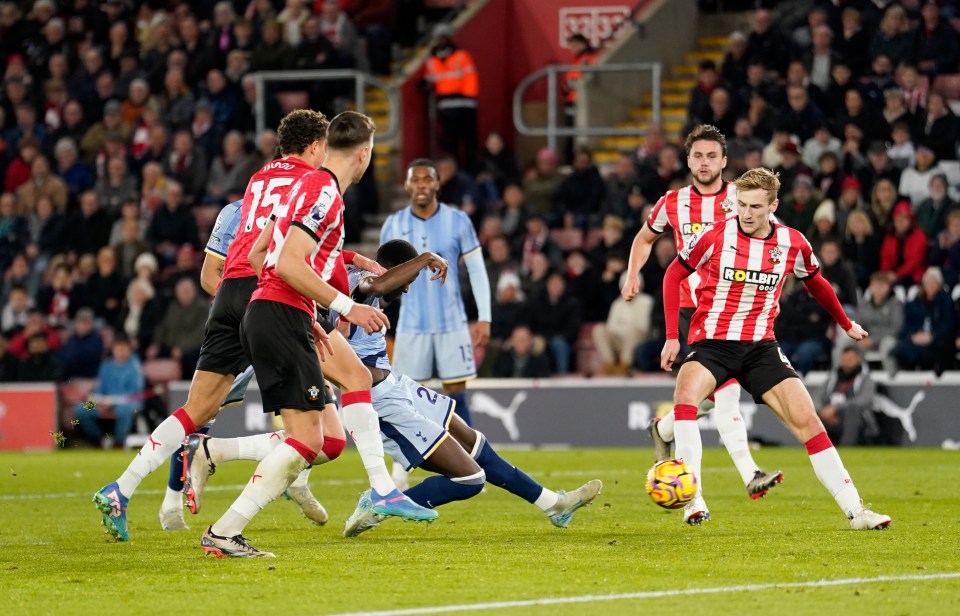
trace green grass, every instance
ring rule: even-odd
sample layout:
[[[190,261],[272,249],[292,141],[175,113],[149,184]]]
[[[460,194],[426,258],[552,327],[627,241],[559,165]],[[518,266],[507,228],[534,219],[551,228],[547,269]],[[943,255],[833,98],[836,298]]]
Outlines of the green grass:
[[[960,461],[956,452],[895,449],[845,450],[841,453],[864,498],[895,521],[886,532],[854,532],[815,478],[802,449],[764,449],[755,455],[766,468],[783,468],[787,479],[761,502],[750,502],[724,451],[706,450],[704,474],[713,520],[699,529],[683,526],[679,513],[657,509],[643,492],[643,479],[652,456],[648,450],[508,451],[506,457],[552,488],[572,489],[594,476],[604,480],[604,490],[594,506],[580,510],[568,530],[555,529],[537,509],[492,486],[475,500],[445,506],[437,523],[416,525],[392,520],[351,541],[339,536],[364,484],[361,465],[353,452],[313,473],[311,486],[333,517],[324,529],[309,525],[292,502],[274,502],[245,532],[255,546],[277,553],[272,561],[204,558],[199,546],[200,532],[227,508],[254,467],[250,461],[221,466],[211,481],[201,514],[190,519],[191,531],[165,534],[156,521],[167,469],[150,476],[130,503],[130,544],[112,543],[103,532],[89,496],[125,468],[130,452],[60,451],[54,454],[0,454],[0,603],[5,614],[92,613],[171,613],[175,609],[201,614],[289,613],[320,614],[662,590],[960,572],[960,493],[955,482]],[[479,613],[515,614],[758,613],[774,610],[783,615],[957,613],[960,608],[960,578],[929,581],[897,581],[821,587],[797,587],[492,610]],[[42,494],[66,494],[56,498],[22,498]]]

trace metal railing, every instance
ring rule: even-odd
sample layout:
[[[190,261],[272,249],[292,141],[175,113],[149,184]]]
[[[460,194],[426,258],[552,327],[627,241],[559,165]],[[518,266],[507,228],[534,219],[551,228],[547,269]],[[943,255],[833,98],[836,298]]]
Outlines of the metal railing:
[[[601,65],[549,65],[529,75],[518,84],[513,97],[513,110],[514,126],[519,133],[528,136],[546,136],[549,147],[556,150],[559,137],[588,137],[641,136],[645,134],[645,128],[621,128],[613,126],[560,126],[558,122],[560,118],[559,81],[558,77],[570,71],[578,71],[585,75],[592,73],[649,72],[651,76],[652,122],[659,123],[661,114],[661,79],[663,68],[660,62],[648,62],[644,63],[624,63]],[[523,100],[526,92],[532,84],[544,78],[547,80],[547,125],[543,127],[531,127],[523,120]]]
[[[387,141],[395,138],[399,131],[399,113],[400,99],[397,87],[369,74],[357,70],[347,69],[332,70],[268,71],[253,73],[256,81],[256,107],[255,112],[257,133],[262,132],[266,127],[265,87],[267,82],[303,82],[306,86],[309,82],[324,81],[337,81],[354,80],[354,100],[356,111],[366,114],[366,87],[373,86],[385,92],[388,102],[388,125],[385,131],[376,133],[374,141]]]

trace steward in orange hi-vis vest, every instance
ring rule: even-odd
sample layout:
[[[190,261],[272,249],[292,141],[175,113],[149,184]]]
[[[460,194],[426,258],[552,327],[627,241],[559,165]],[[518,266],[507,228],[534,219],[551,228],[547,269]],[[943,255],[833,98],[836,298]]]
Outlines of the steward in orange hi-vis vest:
[[[442,24],[434,30],[435,44],[425,65],[425,79],[432,87],[437,97],[438,120],[442,129],[441,145],[446,152],[456,158],[461,167],[472,171],[477,153],[477,115],[479,84],[475,63],[469,52],[456,46],[452,40],[453,32],[449,26]]]
[[[569,64],[582,65],[588,65],[593,64],[596,60],[596,52],[590,45],[586,37],[582,34],[577,33],[572,35],[568,38],[568,44],[572,53],[572,57]],[[565,73],[563,90],[565,102],[569,104],[575,103],[578,89],[580,88],[583,73],[579,70],[570,70]]]

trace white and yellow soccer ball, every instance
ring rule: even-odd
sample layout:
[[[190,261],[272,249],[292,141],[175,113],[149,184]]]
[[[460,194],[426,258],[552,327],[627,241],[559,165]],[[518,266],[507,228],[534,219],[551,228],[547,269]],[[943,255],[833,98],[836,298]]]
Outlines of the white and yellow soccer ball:
[[[653,502],[666,509],[680,509],[693,499],[697,491],[697,478],[681,460],[672,459],[657,462],[648,472],[645,488]]]

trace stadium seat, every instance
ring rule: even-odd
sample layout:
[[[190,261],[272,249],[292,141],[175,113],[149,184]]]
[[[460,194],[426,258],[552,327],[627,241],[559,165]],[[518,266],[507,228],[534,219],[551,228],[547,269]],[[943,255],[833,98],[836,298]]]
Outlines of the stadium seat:
[[[582,325],[577,339],[575,343],[576,365],[577,372],[587,376],[591,376],[599,373],[603,367],[603,363],[596,351],[592,336],[592,330],[599,324],[595,322],[589,322]]]
[[[275,96],[277,101],[280,106],[283,113],[284,114],[297,109],[305,109],[309,108],[309,94],[305,91],[291,91],[287,92],[278,92]]]
[[[932,90],[941,92],[948,101],[955,101],[960,99],[960,74],[942,74],[934,78]]]
[[[147,361],[143,364],[144,374],[147,381],[152,384],[165,384],[171,381],[175,381],[181,379],[181,369],[179,361],[171,359],[152,359]]]
[[[579,249],[583,246],[583,233],[578,229],[555,229],[551,231],[551,237],[563,251],[567,251]]]

